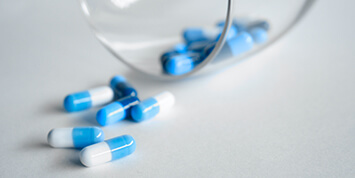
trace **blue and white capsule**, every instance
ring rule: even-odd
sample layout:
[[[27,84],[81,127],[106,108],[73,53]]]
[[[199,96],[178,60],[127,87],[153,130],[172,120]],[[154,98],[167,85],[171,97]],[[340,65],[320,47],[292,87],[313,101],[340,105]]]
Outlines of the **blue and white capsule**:
[[[111,79],[110,84],[111,88],[113,89],[117,99],[127,96],[137,96],[138,94],[135,88],[129,83],[126,80],[123,76],[117,75]]]
[[[105,163],[122,158],[131,154],[135,151],[136,147],[136,143],[133,137],[129,135],[125,135],[117,137],[116,137],[97,144],[86,147],[80,152],[80,160],[82,164],[88,167],[90,167],[98,165]]]
[[[218,39],[221,34],[223,30],[223,27],[221,26],[216,26],[218,27],[199,28],[188,28],[184,30],[183,35],[184,39],[187,44],[198,41],[214,41],[218,40]],[[238,32],[236,28],[232,27],[231,27],[228,32],[227,39],[233,38]]]
[[[167,111],[173,106],[175,102],[175,98],[173,94],[169,92],[166,91],[159,94],[153,97],[147,99],[143,101],[137,105],[133,106],[131,110],[131,116],[133,120],[139,122],[154,118],[155,117],[159,114]]]
[[[104,133],[100,128],[96,127],[76,127],[74,128],[56,128],[51,130],[48,134],[47,140],[50,146],[54,147],[55,148],[81,148],[94,144],[101,142],[104,140]]]
[[[102,87],[95,88],[85,91],[75,93],[67,95],[64,100],[64,108],[69,112],[73,112],[80,111],[88,109],[92,107],[103,105],[108,103],[114,100],[114,92],[110,87],[106,86],[102,86]]]
[[[130,111],[131,107],[139,103],[140,101],[137,97],[133,96],[128,96],[123,98],[122,98],[104,107],[97,112],[96,119],[99,124],[103,126],[105,126],[113,124],[130,116],[131,112]]]
[[[193,70],[196,65],[200,62],[200,53],[188,53],[186,54],[182,54],[171,56],[170,58],[166,58],[163,62],[163,68],[166,73],[170,75],[182,75],[187,73]]]

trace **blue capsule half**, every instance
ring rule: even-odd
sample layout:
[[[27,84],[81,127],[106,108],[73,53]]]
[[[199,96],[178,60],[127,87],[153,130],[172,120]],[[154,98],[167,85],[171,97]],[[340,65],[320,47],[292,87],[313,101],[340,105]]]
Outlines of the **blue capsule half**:
[[[131,84],[129,84],[123,76],[117,75],[111,79],[110,84],[111,87],[114,91],[117,99],[127,96],[137,96],[138,94],[135,88],[133,88]]]
[[[114,99],[114,93],[112,89],[108,86],[101,86],[103,87],[94,88],[89,90],[76,93],[70,94],[66,96],[63,103],[64,107],[68,112],[72,112],[79,111],[91,108],[91,107],[98,106],[106,104],[110,102]]]
[[[75,149],[76,148],[82,148],[96,143],[101,142],[104,140],[104,133],[100,128],[96,127],[77,127],[73,129],[72,136],[73,141]]]
[[[163,68],[166,73],[172,75],[181,75],[189,72],[199,63],[200,59],[200,54],[198,53],[194,53],[193,55],[191,54],[184,54],[176,55],[166,59],[163,63]]]
[[[122,98],[104,107],[97,112],[96,119],[99,124],[103,126],[105,126],[113,124],[121,120],[130,116],[130,111],[131,107],[139,103],[140,101],[137,97],[133,96],[128,96],[123,98]]]

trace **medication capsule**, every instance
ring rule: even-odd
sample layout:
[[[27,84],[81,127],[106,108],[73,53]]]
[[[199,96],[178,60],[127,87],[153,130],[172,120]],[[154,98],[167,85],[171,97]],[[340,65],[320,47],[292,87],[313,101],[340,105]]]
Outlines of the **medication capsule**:
[[[117,99],[120,98],[127,96],[137,96],[137,91],[133,88],[131,84],[129,84],[123,76],[117,75],[111,79],[110,84],[111,87],[114,91]]]
[[[249,32],[250,33],[252,37],[254,42],[259,44],[263,43],[267,41],[268,37],[267,31],[262,28],[258,27],[254,27],[256,28],[252,28]]]
[[[189,47],[187,47],[189,51],[201,52],[206,46],[212,43],[214,43],[214,41],[194,41],[196,42],[192,42],[187,46]]]
[[[182,43],[180,43],[176,45],[173,47],[174,48],[162,54],[161,58],[160,58],[162,65],[163,63],[163,61],[167,58],[174,55],[180,54],[184,54],[188,52],[187,47],[187,45]]]
[[[187,48],[186,44],[183,43],[179,43],[177,44],[173,47],[172,51],[179,53],[186,53],[187,52]]]
[[[136,143],[133,137],[128,135],[124,135],[122,136],[116,137],[105,141],[100,143],[95,144],[84,148],[80,153],[80,160],[82,164],[88,167],[99,165],[108,162],[127,156],[131,154],[135,151],[136,147]]]
[[[131,111],[131,115],[132,119],[138,122],[144,121],[153,118],[159,114],[168,110],[173,106],[175,102],[175,98],[174,95],[169,92],[164,92],[152,97],[147,99],[136,105],[132,107]]]
[[[131,107],[139,103],[140,100],[136,97],[127,96],[127,97],[122,98],[104,107],[97,112],[97,114],[96,119],[99,124],[103,126],[110,125],[119,121],[129,116],[130,116],[130,111]]]
[[[223,30],[223,27],[219,26],[218,27],[202,28],[189,28],[184,30],[183,35],[184,38],[187,43],[188,44],[198,41],[213,41],[218,40],[219,37]],[[237,33],[238,32],[236,28],[232,27],[231,27],[228,32],[227,38],[233,38]]]
[[[223,46],[219,54],[219,58],[221,59],[238,56],[239,55],[252,49],[252,48],[254,44],[252,36],[248,33],[244,31],[235,37],[231,39],[226,41],[226,42]],[[204,51],[204,56],[208,56],[211,51],[213,50],[214,46],[212,45],[210,46],[208,46]]]
[[[236,28],[237,32],[246,31],[246,28],[245,23],[239,21],[235,19],[233,19],[232,22],[232,27]],[[216,26],[220,27],[224,27],[225,23],[224,19],[223,21],[218,22],[216,25]]]
[[[258,21],[254,21],[248,24],[247,23],[247,28],[250,30],[254,28],[260,28],[266,31],[269,31],[270,27],[269,23],[267,21],[263,20],[256,20]]]
[[[190,72],[200,61],[200,54],[198,53],[191,53],[189,54],[181,54],[172,56],[169,58],[165,59],[165,61],[163,61],[163,68],[166,73],[172,75],[181,75]]]
[[[110,102],[114,99],[114,94],[113,90],[109,87],[108,86],[104,86],[84,91],[75,93],[67,95],[64,100],[64,107],[68,112],[72,112],[84,110],[89,108],[106,104]]]
[[[53,147],[58,148],[82,148],[96,143],[101,142],[104,140],[104,134],[102,130],[100,128],[96,127],[77,127],[73,128],[56,128],[51,130],[48,134],[47,140],[49,144]]]

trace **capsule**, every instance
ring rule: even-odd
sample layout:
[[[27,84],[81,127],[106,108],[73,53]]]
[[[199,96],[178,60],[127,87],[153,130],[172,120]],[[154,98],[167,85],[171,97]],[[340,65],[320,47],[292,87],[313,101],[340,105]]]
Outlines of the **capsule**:
[[[171,57],[166,59],[163,63],[163,68],[166,73],[172,75],[181,75],[190,72],[200,61],[200,53],[190,53],[188,54],[182,54],[171,56]]]
[[[127,96],[136,96],[138,95],[136,90],[132,87],[132,85],[128,83],[124,77],[119,75],[116,75],[111,79],[110,84],[111,88],[114,90],[116,99],[118,99]]]
[[[130,116],[131,112],[130,111],[131,107],[139,103],[140,100],[136,97],[127,96],[127,97],[122,98],[104,107],[97,112],[96,119],[99,124],[103,126],[105,126],[110,125]]]
[[[254,42],[252,36],[248,33],[243,31],[243,32],[240,33],[235,37],[231,39],[226,41],[226,42],[223,46],[219,54],[219,58],[223,59],[225,58],[234,57],[239,55],[252,49]],[[215,45],[210,45],[212,46],[207,46],[205,50],[204,51],[204,55],[202,56],[208,56],[211,51],[213,50],[214,46]]]
[[[256,28],[252,28],[249,32],[250,33],[252,37],[254,42],[258,44],[260,44],[266,42],[268,38],[268,35],[266,30],[260,27],[254,27]]]
[[[214,43],[214,41],[194,41],[196,42],[192,42],[187,46],[189,47],[187,47],[189,51],[200,52],[202,52],[204,48],[208,45],[212,43]]]
[[[218,27],[206,28],[189,28],[184,30],[183,35],[184,38],[187,44],[198,41],[214,41],[218,40],[218,39],[221,34],[223,30],[223,27],[219,26]],[[231,27],[228,32],[227,38],[233,38],[238,32],[236,28],[232,27]]]
[[[254,21],[248,24],[247,26],[248,30],[250,30],[254,28],[260,28],[266,31],[269,31],[270,27],[269,23],[267,21],[263,20],[256,20],[258,21]]]
[[[99,165],[108,162],[127,156],[131,154],[135,151],[136,147],[136,143],[133,137],[129,135],[124,135],[122,136],[116,137],[105,141],[100,143],[95,144],[84,148],[80,153],[80,160],[82,164],[88,167]]]
[[[164,60],[169,57],[175,55],[182,54],[186,54],[188,52],[187,45],[183,43],[178,43],[180,44],[175,45],[172,49],[162,54],[160,59],[162,64],[163,64]]]
[[[131,112],[131,116],[133,120],[139,122],[147,120],[153,118],[159,114],[168,110],[173,106],[175,102],[175,98],[173,94],[169,92],[164,92],[152,97],[147,99],[143,101],[137,105],[133,106]]]
[[[48,134],[47,140],[49,144],[50,145],[55,148],[82,148],[87,146],[90,145],[101,142],[104,140],[104,134],[102,130],[100,128],[96,127],[76,127],[74,128],[56,128],[51,130]]]
[[[74,112],[83,110],[88,109],[92,107],[98,106],[106,104],[110,102],[114,99],[114,92],[110,87],[106,86],[96,88],[85,91],[75,93],[67,95],[64,100],[64,108],[69,112]]]

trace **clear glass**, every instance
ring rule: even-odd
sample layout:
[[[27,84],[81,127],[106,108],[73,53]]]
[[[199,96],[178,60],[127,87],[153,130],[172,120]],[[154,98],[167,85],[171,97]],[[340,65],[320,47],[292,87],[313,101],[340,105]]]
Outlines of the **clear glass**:
[[[310,8],[315,0],[295,0],[291,1],[275,0],[264,1],[258,0],[183,0],[176,1],[158,0],[79,0],[83,11],[86,18],[100,42],[118,59],[139,73],[161,79],[177,79],[186,77],[197,72],[201,73],[215,71],[224,67],[229,66],[260,51],[277,40],[296,24]],[[222,33],[211,53],[200,63],[193,68],[190,72],[182,75],[167,75],[164,71],[160,59],[161,55],[170,49],[175,45],[184,41],[182,35],[183,30],[190,27],[198,27],[205,28],[216,26],[217,22],[226,21]],[[235,57],[231,57],[221,60],[214,60],[222,57],[219,53],[226,40],[226,34],[235,18],[237,19],[266,20],[270,25],[270,29],[268,32],[268,40],[264,43],[260,45],[256,45],[249,51]]]

